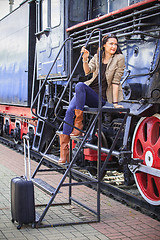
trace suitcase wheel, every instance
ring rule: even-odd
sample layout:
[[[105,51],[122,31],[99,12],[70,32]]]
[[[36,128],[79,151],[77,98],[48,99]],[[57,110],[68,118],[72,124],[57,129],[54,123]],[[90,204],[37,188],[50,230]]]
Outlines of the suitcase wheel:
[[[22,226],[22,224],[21,224],[17,226],[17,229],[20,230]]]
[[[32,228],[36,228],[36,223],[32,223]]]

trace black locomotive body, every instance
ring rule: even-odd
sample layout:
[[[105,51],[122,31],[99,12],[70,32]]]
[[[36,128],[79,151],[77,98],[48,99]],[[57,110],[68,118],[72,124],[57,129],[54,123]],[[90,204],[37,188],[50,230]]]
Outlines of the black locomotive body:
[[[76,25],[67,29],[69,36],[73,38],[73,51],[78,54],[81,48],[85,43],[87,38],[94,28],[101,29],[103,35],[110,33],[115,33],[118,37],[120,46],[125,57],[126,69],[121,81],[123,89],[124,97],[123,106],[130,109],[130,115],[127,119],[125,126],[114,149],[122,152],[122,157],[120,156],[116,166],[114,155],[112,156],[107,167],[112,169],[113,166],[120,171],[122,170],[121,165],[122,163],[126,184],[132,184],[132,178],[128,171],[128,167],[133,174],[139,190],[143,197],[150,203],[154,205],[159,205],[160,196],[159,191],[160,184],[159,179],[159,173],[151,173],[152,169],[159,169],[160,165],[159,144],[159,121],[160,117],[159,112],[160,90],[159,73],[160,67],[159,63],[160,49],[159,28],[157,24],[159,21],[159,10],[157,9],[159,2],[149,2],[140,2],[122,9]],[[122,119],[121,115],[109,115],[104,113],[102,123],[102,136],[104,145],[111,148],[115,136],[121,125]],[[132,159],[139,161],[143,160],[143,166],[151,167],[148,174],[144,169],[137,168],[136,163],[132,165]],[[98,37],[96,33],[89,44],[89,50],[94,54]],[[127,153],[123,155],[123,149],[131,150],[131,158]],[[79,77],[81,70],[79,67]],[[93,163],[95,161],[89,161]]]
[[[28,5],[30,14],[28,16],[29,25],[26,26],[28,43],[23,55],[25,62],[29,66],[27,71],[21,57],[18,58],[18,51],[14,54],[23,68],[14,69],[14,74],[7,70],[6,58],[1,58],[5,67],[0,69],[0,77],[1,85],[8,82],[7,89],[11,83],[3,77],[9,78],[12,73],[14,82],[25,82],[25,94],[20,91],[24,98],[21,102],[2,99],[2,90],[0,97],[1,103],[0,107],[1,133],[12,135],[19,142],[23,135],[35,131],[32,148],[43,154],[50,153],[59,156],[59,142],[56,131],[61,131],[65,112],[77,82],[86,80],[80,59],[80,51],[92,33],[92,36],[87,47],[93,56],[99,43],[99,31],[104,35],[108,33],[115,33],[119,40],[119,44],[125,57],[126,69],[121,81],[124,94],[123,106],[130,111],[125,122],[123,113],[105,110],[102,115],[101,133],[99,133],[97,123],[93,128],[86,141],[86,146],[80,150],[75,164],[88,170],[95,175],[97,170],[97,147],[99,135],[101,138],[102,150],[101,159],[103,164],[116,136],[117,139],[108,162],[105,167],[105,171],[110,170],[124,171],[124,180],[128,185],[133,183],[133,175],[141,195],[151,204],[160,205],[160,149],[159,145],[160,131],[160,117],[159,113],[160,91],[159,71],[160,43],[159,25],[160,17],[160,2],[156,0],[136,1],[127,0],[123,1],[116,0],[112,1],[103,0],[99,1],[90,0],[86,1],[64,0],[57,1],[53,0],[41,0],[37,1],[26,1],[16,10],[0,21],[1,26],[13,16],[18,17],[18,11]],[[90,112],[86,107],[84,121],[84,128],[87,132],[88,123],[92,120]],[[79,141],[75,140],[72,144],[74,155],[79,147]],[[33,112],[33,120],[28,113],[20,114],[22,110],[27,108]],[[28,80],[21,79],[26,72]],[[112,105],[106,105],[106,109],[113,109]],[[27,128],[21,123],[27,120]],[[26,32],[21,31],[22,35],[26,39]],[[33,122],[33,129],[28,127]],[[21,110],[17,115],[17,108]]]

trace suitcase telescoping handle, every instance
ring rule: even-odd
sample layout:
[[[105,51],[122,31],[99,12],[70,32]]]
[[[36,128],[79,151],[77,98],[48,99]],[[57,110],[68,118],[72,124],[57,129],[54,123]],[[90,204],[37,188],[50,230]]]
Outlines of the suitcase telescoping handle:
[[[24,159],[25,173],[25,177],[27,181],[27,179],[31,180],[31,168],[30,153],[29,138],[29,136],[28,135],[24,135],[23,137],[24,149]],[[28,178],[27,175],[27,154],[26,149],[28,149]]]

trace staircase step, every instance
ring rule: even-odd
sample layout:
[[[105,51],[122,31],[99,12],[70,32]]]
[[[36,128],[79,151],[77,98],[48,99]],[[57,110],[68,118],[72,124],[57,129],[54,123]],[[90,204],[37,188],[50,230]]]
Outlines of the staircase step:
[[[39,178],[33,178],[32,180],[35,185],[42,190],[48,194],[52,196],[54,193],[56,189],[52,186],[46,182]]]
[[[39,151],[39,147],[36,147],[32,146],[32,150],[36,151],[37,153]]]
[[[69,163],[63,164],[58,163],[59,157],[56,156],[52,154],[45,154],[41,153],[41,155],[42,155],[44,159],[46,159],[50,162],[54,164],[58,167],[60,168],[58,169],[65,169],[66,171],[67,167],[68,169]],[[79,167],[75,164],[72,165],[72,170],[75,169],[79,169]]]
[[[79,142],[83,141],[84,137],[85,136],[70,136],[71,139]]]
[[[56,131],[56,134],[59,136],[64,133],[61,131]]]
[[[36,136],[40,137],[42,133],[40,132],[36,132],[35,136],[38,137]]]
[[[53,154],[45,154],[41,153],[42,156],[51,162],[56,163],[57,165],[59,158],[60,157],[58,157]]]

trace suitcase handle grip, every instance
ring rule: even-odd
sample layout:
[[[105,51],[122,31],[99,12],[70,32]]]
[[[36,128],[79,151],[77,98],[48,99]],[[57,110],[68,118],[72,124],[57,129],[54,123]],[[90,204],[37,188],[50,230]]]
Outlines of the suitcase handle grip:
[[[27,179],[31,180],[31,168],[30,153],[29,138],[29,136],[28,135],[24,135],[23,137],[24,149],[24,159],[25,173],[25,177],[27,181]],[[27,176],[27,158],[26,147],[28,150],[28,179]]]

